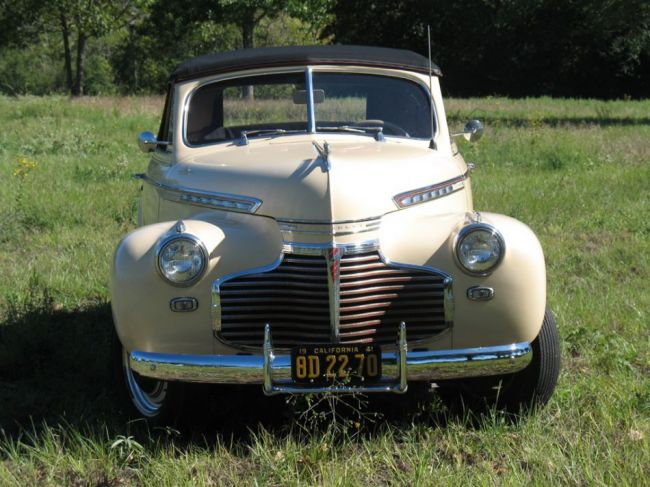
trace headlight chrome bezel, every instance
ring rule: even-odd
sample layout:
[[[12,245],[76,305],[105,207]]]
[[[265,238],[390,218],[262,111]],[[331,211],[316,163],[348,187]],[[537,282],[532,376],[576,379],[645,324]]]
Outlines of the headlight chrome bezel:
[[[477,223],[471,223],[463,227],[456,235],[453,245],[453,252],[456,263],[461,270],[467,274],[474,276],[487,276],[494,272],[499,266],[503,260],[506,250],[505,242],[501,233],[493,226],[486,223],[479,222]],[[488,233],[497,240],[500,250],[499,255],[493,265],[489,268],[484,270],[478,271],[466,267],[461,258],[459,248],[465,238],[477,231]]]
[[[204,243],[197,236],[187,233],[175,233],[160,240],[156,246],[155,251],[155,266],[159,274],[165,282],[178,287],[187,287],[192,285],[200,279],[204,275],[208,262],[208,253]],[[166,274],[161,263],[162,256],[165,249],[174,242],[180,240],[188,241],[195,245],[198,250],[201,257],[201,266],[198,272],[191,278],[185,281],[175,281],[169,278]]]

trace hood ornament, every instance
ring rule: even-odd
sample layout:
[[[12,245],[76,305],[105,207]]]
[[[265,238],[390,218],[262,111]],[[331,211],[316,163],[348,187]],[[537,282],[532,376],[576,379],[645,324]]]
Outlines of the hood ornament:
[[[324,165],[324,169],[323,167],[324,172],[329,172],[331,169],[331,162],[329,161],[330,149],[330,145],[324,140],[322,147],[317,141],[313,141],[313,145],[321,158],[323,159]]]

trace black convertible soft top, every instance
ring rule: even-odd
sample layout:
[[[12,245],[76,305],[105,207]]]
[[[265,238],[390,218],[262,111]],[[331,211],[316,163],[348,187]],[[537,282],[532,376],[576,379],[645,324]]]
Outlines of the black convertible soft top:
[[[379,47],[340,45],[319,45],[313,46],[275,47],[244,49],[195,57],[182,63],[176,68],[171,77],[172,82],[192,79],[213,74],[246,69],[273,67],[293,65],[321,65],[325,64],[362,66],[405,69],[429,74],[429,63],[428,59],[414,52],[407,50]],[[441,76],[441,71],[435,64],[431,63],[431,74]]]

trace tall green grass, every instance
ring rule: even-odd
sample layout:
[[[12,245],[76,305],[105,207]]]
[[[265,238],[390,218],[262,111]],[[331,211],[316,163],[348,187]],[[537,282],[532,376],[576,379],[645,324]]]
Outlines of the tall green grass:
[[[403,402],[387,397],[374,406],[386,415],[380,424],[361,421],[348,434],[333,436],[297,415],[301,408],[262,397],[258,390],[207,389],[204,414],[192,417],[193,426],[175,430],[150,428],[129,421],[116,403],[107,363],[111,321],[107,283],[111,254],[122,235],[134,227],[138,185],[130,176],[145,169],[147,161],[134,145],[137,132],[158,127],[161,99],[115,98],[76,100],[53,98],[0,98],[0,318],[0,485],[221,485],[496,484],[643,485],[650,476],[650,341],[648,331],[650,303],[650,102],[533,99],[515,100],[495,98],[446,101],[451,125],[457,129],[472,117],[486,121],[485,137],[475,145],[461,144],[467,160],[478,163],[472,178],[477,209],[509,214],[529,224],[542,240],[547,260],[549,303],[557,316],[562,342],[563,369],[556,393],[546,408],[517,423],[493,413],[477,421],[444,415],[434,394],[412,394]]]

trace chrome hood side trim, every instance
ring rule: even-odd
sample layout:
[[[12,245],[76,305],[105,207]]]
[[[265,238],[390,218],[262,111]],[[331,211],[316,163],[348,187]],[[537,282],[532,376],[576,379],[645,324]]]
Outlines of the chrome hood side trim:
[[[452,179],[424,187],[401,193],[393,197],[393,200],[400,209],[440,198],[446,196],[462,189],[466,186],[464,182],[468,177],[468,171],[462,175]]]
[[[262,204],[262,200],[248,196],[236,195],[226,193],[197,190],[182,186],[171,185],[159,182],[145,174],[140,174],[138,178],[150,184],[161,191],[161,197],[168,200],[199,206],[221,210],[248,213],[254,214]]]

